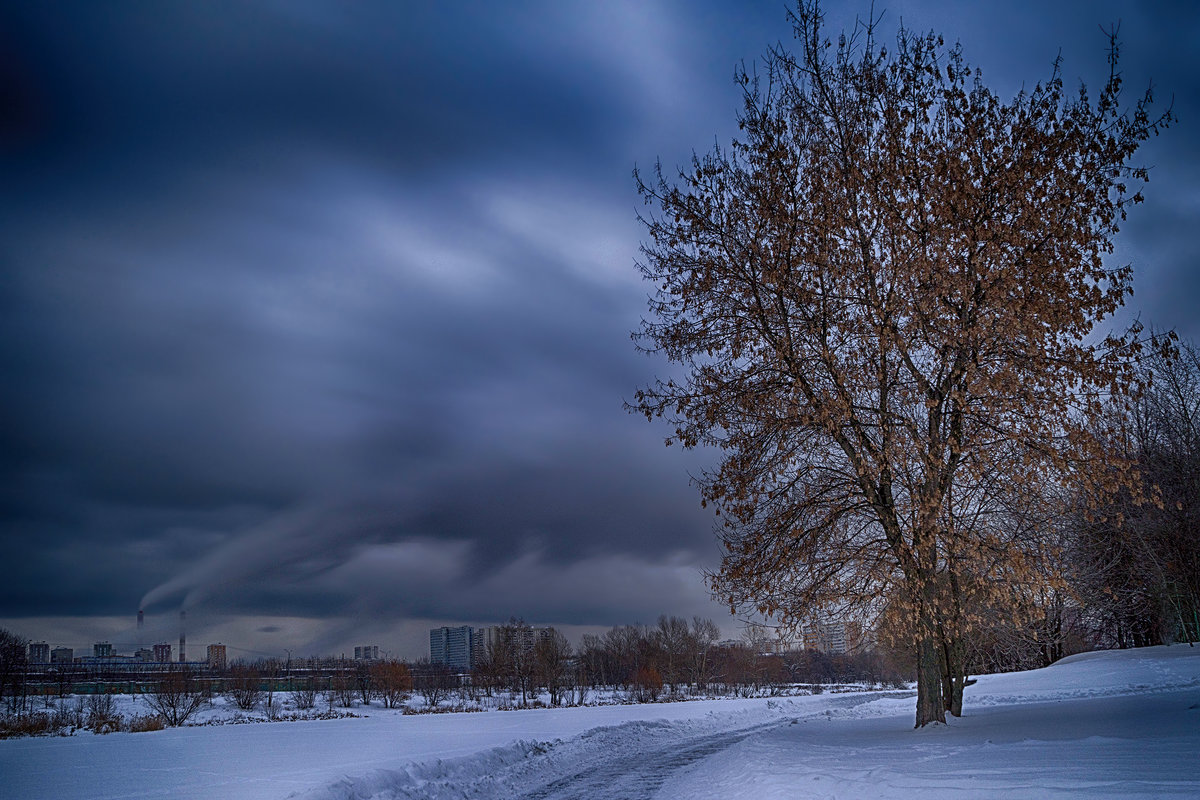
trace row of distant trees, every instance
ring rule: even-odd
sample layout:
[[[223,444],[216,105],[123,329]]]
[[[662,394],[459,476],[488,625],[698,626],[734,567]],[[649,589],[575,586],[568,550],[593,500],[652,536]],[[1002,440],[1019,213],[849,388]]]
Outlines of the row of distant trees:
[[[778,690],[788,685],[861,682],[874,684],[903,682],[910,671],[902,656],[872,647],[845,654],[832,655],[811,650],[781,652],[762,627],[750,626],[740,641],[719,641],[720,629],[712,619],[662,615],[655,625],[617,625],[600,635],[584,635],[576,649],[556,630],[536,637],[522,620],[513,620],[498,629],[471,678],[472,690],[488,695],[505,692],[519,697],[522,704],[544,693],[550,704],[583,703],[594,690],[608,690],[635,702],[721,694],[750,694]]]
[[[504,708],[546,703],[553,706],[585,703],[594,691],[608,691],[615,699],[640,702],[698,696],[779,692],[787,684],[875,683],[903,681],[906,667],[885,653],[870,651],[835,656],[811,651],[774,653],[762,628],[751,628],[740,641],[718,642],[719,628],[712,619],[661,616],[655,626],[619,625],[600,635],[586,635],[575,649],[557,629],[539,629],[539,636],[520,619],[498,627],[479,665],[469,676],[423,659],[412,664],[398,660],[354,661],[331,659],[237,661],[224,670],[197,671],[181,665],[122,677],[91,675],[74,665],[57,669],[25,663],[26,640],[0,630],[0,699],[9,715],[19,717],[56,707],[77,691],[88,697],[125,693],[141,693],[151,709],[166,725],[180,725],[220,694],[244,711],[260,710],[273,717],[288,707],[300,712],[323,706],[329,711],[374,703],[395,709],[414,696],[421,698],[418,710],[461,707],[492,697]]]

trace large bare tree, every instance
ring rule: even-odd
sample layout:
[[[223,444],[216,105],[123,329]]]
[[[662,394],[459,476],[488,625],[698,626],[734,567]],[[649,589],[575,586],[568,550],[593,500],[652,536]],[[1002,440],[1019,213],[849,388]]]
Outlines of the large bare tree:
[[[720,448],[724,460],[699,480],[703,500],[716,506],[726,555],[713,586],[731,605],[794,622],[813,611],[886,600],[900,612],[918,662],[917,726],[944,719],[961,639],[970,629],[970,599],[1037,579],[1040,544],[1027,526],[1009,524],[1014,510],[1037,504],[1048,482],[1122,473],[1084,467],[1108,459],[1084,421],[1101,403],[1137,392],[1138,334],[1096,336],[1096,324],[1113,314],[1130,291],[1131,269],[1105,266],[1113,237],[1148,173],[1129,162],[1140,143],[1170,120],[1148,117],[1149,95],[1122,109],[1114,36],[1109,79],[1097,98],[1065,89],[1057,66],[1046,81],[1003,102],[941,37],[900,30],[893,48],[880,43],[872,19],[829,43],[817,4],[804,2],[792,16],[798,52],[771,49],[760,74],[740,73],[745,98],[738,140],[699,158],[675,177],[635,175],[650,212],[640,269],[655,290],[637,343],[686,367],[680,378],[658,381],[638,393],[632,407],[649,417],[666,416],[676,429],[667,443]]]

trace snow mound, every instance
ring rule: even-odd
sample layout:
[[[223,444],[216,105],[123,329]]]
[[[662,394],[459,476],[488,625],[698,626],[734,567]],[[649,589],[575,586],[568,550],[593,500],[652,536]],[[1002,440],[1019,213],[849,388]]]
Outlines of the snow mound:
[[[1117,651],[1096,651],[1069,656],[1046,668],[1024,672],[979,676],[977,685],[965,689],[964,707],[1007,705],[1152,693],[1200,688],[1200,647],[1174,645]]]

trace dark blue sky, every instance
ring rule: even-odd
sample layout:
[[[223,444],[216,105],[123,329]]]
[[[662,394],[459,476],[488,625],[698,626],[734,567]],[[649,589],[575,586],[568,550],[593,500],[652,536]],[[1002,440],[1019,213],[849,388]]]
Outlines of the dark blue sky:
[[[661,159],[670,166],[731,137],[739,99],[732,69],[790,34],[782,3],[125,3],[6,4],[0,12],[0,186],[0,365],[5,379],[0,405],[0,534],[8,561],[21,566],[0,589],[0,624],[30,636],[79,646],[101,637],[123,643],[140,602],[166,632],[179,605],[188,604],[198,644],[217,638],[252,650],[333,649],[366,640],[417,657],[427,623],[525,618],[576,627],[652,620],[660,613],[722,615],[707,599],[696,569],[717,563],[715,540],[686,475],[702,458],[661,447],[666,431],[624,414],[621,401],[666,366],[634,353],[629,337],[646,305],[633,265],[640,237],[631,168]],[[1172,95],[1180,122],[1140,154],[1154,169],[1146,200],[1123,230],[1113,262],[1136,265],[1136,293],[1125,316],[1197,338],[1198,275],[1193,240],[1200,204],[1196,127],[1200,14],[1193,3],[1009,2],[981,11],[966,3],[876,3],[889,33],[899,21],[961,41],[989,85],[1006,95],[1046,77],[1061,47],[1066,78],[1098,88],[1106,73],[1104,26],[1119,20],[1130,96],[1154,80],[1164,106]],[[829,3],[830,27],[846,26],[865,5]]]

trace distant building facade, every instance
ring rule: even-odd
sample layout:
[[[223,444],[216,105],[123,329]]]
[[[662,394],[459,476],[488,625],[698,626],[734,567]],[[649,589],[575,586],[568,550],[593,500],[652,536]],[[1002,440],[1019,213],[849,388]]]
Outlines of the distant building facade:
[[[144,662],[153,662],[157,660],[154,656],[154,652],[152,648],[141,647],[136,650],[134,654],[134,659]]]
[[[482,628],[473,628],[471,658],[471,668],[473,669],[486,662],[489,654],[489,647],[495,647],[499,641],[498,627],[484,627]]]
[[[802,637],[805,648],[833,655],[845,654],[860,649],[863,643],[861,625],[852,621],[815,620],[803,628]]]
[[[160,643],[154,645],[152,649],[153,653],[153,661],[163,663],[172,661],[172,645],[168,643]]]
[[[211,669],[223,671],[227,665],[227,654],[225,644],[208,644],[207,651],[207,664]]]
[[[44,642],[38,642],[28,644],[28,662],[31,664],[46,664],[50,662],[50,648],[48,644]]]
[[[379,647],[376,645],[368,645],[366,646],[356,646],[354,649],[354,660],[379,660]]]
[[[113,656],[113,647],[111,643],[105,642],[98,642],[93,644],[93,658],[109,658]]]
[[[436,664],[444,664],[454,669],[465,672],[471,671],[475,665],[474,653],[475,629],[469,626],[460,626],[430,629],[430,662]]]
[[[430,662],[438,664],[444,664],[463,672],[471,671],[487,661],[490,649],[513,647],[526,654],[532,653],[538,642],[553,637],[557,631],[552,627],[535,627],[527,625],[501,625],[475,628],[470,626],[444,627],[430,630]]]
[[[72,664],[74,660],[73,649],[65,647],[59,647],[51,650],[50,657],[51,664]]]

